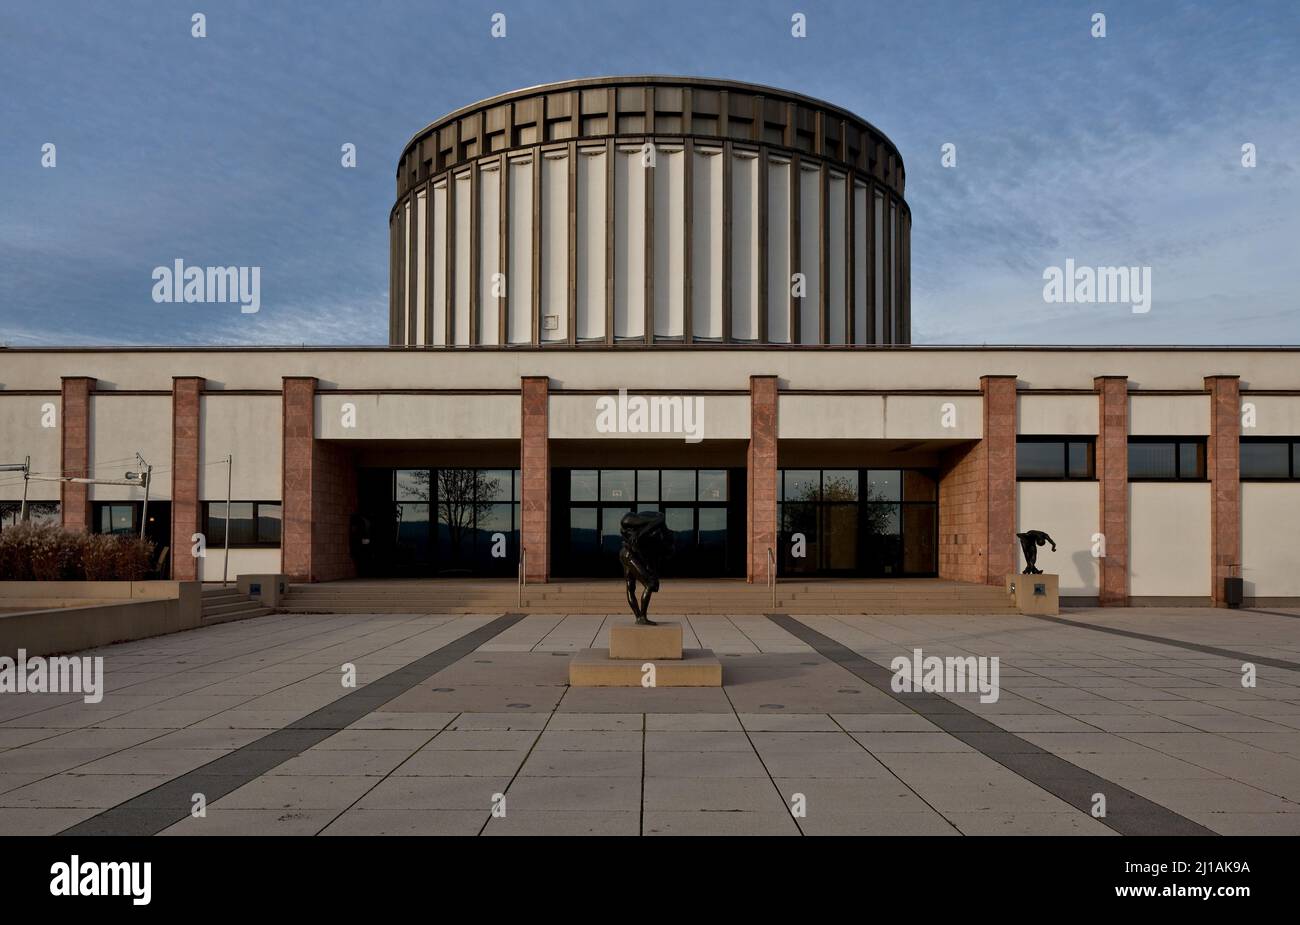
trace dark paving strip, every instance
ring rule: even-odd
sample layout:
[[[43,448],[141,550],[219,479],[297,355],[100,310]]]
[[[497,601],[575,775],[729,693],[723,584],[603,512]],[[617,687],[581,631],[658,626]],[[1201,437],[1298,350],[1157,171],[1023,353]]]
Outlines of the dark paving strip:
[[[202,793],[208,805],[331,736],[468,655],[524,617],[522,613],[506,613],[479,628],[293,722],[211,762],[58,833],[64,835],[152,835],[187,817],[191,811],[193,794]]]
[[[1173,638],[1148,634],[1101,625],[1068,620],[1058,617],[1035,615],[1024,615],[1028,618],[1130,638],[1143,640],[1230,659],[1239,662],[1249,662],[1292,671],[1300,671],[1300,663],[1210,646]]]
[[[1091,815],[1093,793],[1105,794],[1108,815],[1098,821],[1122,835],[1216,835],[1213,831],[1169,809],[1075,765],[1045,749],[1027,741],[938,694],[925,692],[897,693],[891,687],[893,672],[786,614],[768,614],[768,618],[821,654],[992,760],[1086,814]]]
[[[1300,614],[1290,613],[1254,608],[1242,608],[1243,612],[1246,612],[1258,614],[1284,617],[1294,619],[1300,619]]]

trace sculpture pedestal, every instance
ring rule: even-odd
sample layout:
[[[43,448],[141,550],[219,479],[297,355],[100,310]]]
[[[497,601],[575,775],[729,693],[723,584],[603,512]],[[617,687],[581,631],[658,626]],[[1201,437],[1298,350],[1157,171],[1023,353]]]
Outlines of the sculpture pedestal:
[[[584,649],[574,656],[569,665],[569,684],[575,687],[720,687],[722,683],[721,661],[709,649],[682,649],[682,626],[678,623],[665,623],[652,626],[620,623],[610,627],[610,648]]]
[[[1040,574],[1032,575],[1019,574],[1006,576],[1006,587],[1013,604],[1022,614],[1059,615],[1059,576],[1054,574]]]

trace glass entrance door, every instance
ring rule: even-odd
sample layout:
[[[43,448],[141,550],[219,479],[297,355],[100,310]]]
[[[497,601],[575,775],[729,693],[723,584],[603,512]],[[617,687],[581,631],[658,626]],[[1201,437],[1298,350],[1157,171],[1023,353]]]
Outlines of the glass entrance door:
[[[937,570],[937,489],[933,476],[921,470],[877,469],[786,469],[780,471],[779,545],[778,570],[782,576],[829,577],[889,577],[934,575]]]
[[[664,577],[721,577],[743,572],[743,474],[723,469],[572,469],[553,472],[553,530],[556,574],[565,577],[614,577],[622,574],[618,556],[621,545],[620,521],[630,511],[663,511],[668,528],[674,532],[675,553],[663,568]]]

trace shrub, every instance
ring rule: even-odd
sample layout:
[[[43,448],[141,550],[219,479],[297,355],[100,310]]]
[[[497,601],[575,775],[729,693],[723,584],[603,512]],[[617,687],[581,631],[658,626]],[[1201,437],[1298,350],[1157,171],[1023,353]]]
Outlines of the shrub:
[[[152,567],[154,544],[135,536],[88,534],[65,530],[61,526],[24,523],[0,531],[0,580],[142,580]]]
[[[87,580],[111,580],[117,577],[116,572],[118,556],[118,537],[113,535],[97,534],[86,537],[83,547],[83,569]]]

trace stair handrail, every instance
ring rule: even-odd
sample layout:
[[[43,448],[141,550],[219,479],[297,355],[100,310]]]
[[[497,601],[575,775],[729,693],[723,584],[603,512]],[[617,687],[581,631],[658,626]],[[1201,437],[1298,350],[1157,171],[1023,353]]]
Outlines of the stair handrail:
[[[771,609],[776,610],[775,556],[772,547],[768,547],[766,551],[767,557],[767,581],[770,591]]]

